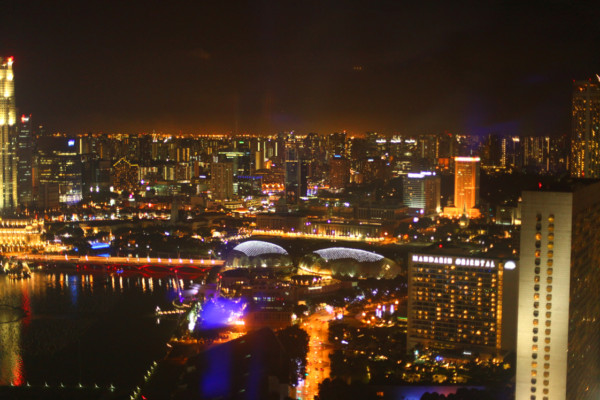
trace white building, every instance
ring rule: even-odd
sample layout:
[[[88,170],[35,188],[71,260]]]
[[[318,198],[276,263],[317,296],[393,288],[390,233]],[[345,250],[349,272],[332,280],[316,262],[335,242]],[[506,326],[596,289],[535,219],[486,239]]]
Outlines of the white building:
[[[600,398],[600,188],[600,183],[585,185],[571,186],[562,191],[524,191],[522,197],[522,226],[521,230],[516,385],[516,399],[540,400],[589,399]]]

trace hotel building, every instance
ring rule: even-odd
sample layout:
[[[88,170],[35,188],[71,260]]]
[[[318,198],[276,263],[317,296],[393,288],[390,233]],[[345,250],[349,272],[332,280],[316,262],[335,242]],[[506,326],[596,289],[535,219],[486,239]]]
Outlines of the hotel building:
[[[571,185],[559,191],[523,191],[520,257],[519,298],[517,348],[516,399],[540,400],[589,399],[600,398],[600,193],[600,183]]]
[[[516,296],[518,277],[515,262],[501,258],[491,258],[486,255],[478,256],[467,255],[466,251],[454,248],[421,254],[409,254],[408,285],[408,323],[407,342],[409,350],[419,344],[430,348],[462,351],[466,354],[484,354],[492,356],[503,354],[515,349],[516,319]]]
[[[480,161],[480,157],[454,157],[455,169],[454,202],[454,207],[444,207],[444,214],[455,217],[458,217],[464,214],[471,218],[477,218],[480,214],[479,210],[476,208],[479,204]]]

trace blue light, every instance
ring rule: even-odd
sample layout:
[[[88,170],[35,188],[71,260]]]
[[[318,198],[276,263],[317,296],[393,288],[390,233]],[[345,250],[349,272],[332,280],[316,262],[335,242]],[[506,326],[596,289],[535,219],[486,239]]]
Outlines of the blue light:
[[[105,249],[110,247],[110,245],[109,243],[105,243],[99,242],[97,243],[91,244],[91,248],[92,250]]]
[[[75,140],[68,140],[68,145],[69,147],[73,147],[75,144]]]

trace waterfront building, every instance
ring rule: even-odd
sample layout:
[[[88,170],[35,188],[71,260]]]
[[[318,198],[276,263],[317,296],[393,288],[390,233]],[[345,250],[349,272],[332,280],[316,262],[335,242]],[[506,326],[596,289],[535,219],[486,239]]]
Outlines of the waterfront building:
[[[35,219],[0,219],[0,249],[7,251],[15,251],[28,249],[41,248],[46,244],[41,238],[44,231],[44,221]]]
[[[517,346],[516,398],[533,400],[596,399],[600,397],[600,316],[600,273],[598,269],[600,258],[598,247],[600,240],[600,182],[586,185],[580,183],[553,190],[524,191],[522,195],[522,219],[520,247],[519,308]]]
[[[0,211],[4,212],[12,210],[17,204],[18,199],[17,194],[17,161],[15,145],[16,133],[16,108],[14,90],[13,57],[0,57]]]
[[[515,350],[516,317],[518,272],[514,261],[499,257],[491,257],[487,254],[473,255],[469,252],[458,248],[450,249],[442,248],[434,251],[409,255],[408,276],[408,321],[407,342],[409,350],[418,345],[440,350],[459,351],[466,355],[481,354],[492,356],[504,354]]]
[[[587,178],[600,178],[600,82],[589,80],[591,81],[575,81],[573,85],[572,114],[571,153],[570,171],[572,177]]]

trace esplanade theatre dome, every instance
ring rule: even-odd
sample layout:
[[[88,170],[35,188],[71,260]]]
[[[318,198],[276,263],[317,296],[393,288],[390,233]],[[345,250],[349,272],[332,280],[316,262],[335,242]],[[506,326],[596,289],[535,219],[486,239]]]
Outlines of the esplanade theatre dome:
[[[303,257],[299,265],[299,272],[309,274],[324,276],[334,276],[360,278],[383,278],[390,279],[396,277],[400,272],[400,268],[394,261],[373,252],[358,249],[339,247],[334,247],[315,251]]]
[[[233,248],[227,257],[226,267],[231,268],[258,268],[281,267],[290,267],[292,263],[287,251],[283,248],[275,244],[263,241],[251,240],[241,243]]]

